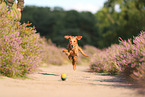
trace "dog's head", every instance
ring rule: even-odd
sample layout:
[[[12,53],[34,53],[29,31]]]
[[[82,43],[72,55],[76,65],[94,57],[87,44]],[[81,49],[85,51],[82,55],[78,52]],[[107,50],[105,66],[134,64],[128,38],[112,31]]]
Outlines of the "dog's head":
[[[77,40],[81,40],[82,36],[69,36],[67,35],[63,37],[66,39],[68,39],[71,46],[73,47],[75,47],[73,46],[77,44]]]

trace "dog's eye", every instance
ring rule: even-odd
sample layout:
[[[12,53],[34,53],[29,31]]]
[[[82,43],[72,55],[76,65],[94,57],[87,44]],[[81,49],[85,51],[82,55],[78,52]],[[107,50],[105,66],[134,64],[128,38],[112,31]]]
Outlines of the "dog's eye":
[[[76,42],[75,40],[74,42]]]

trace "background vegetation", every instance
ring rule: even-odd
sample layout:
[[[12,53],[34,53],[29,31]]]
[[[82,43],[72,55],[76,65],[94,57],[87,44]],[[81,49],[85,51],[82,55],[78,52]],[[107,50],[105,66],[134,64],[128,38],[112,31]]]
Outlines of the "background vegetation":
[[[119,43],[118,41],[118,37],[123,37],[121,38],[125,40],[129,38],[132,38],[132,36],[137,36],[140,32],[141,30],[145,30],[145,1],[143,0],[108,0],[104,5],[104,7],[93,15],[91,12],[79,12],[75,10],[66,11],[59,7],[52,8],[46,7],[26,6],[23,11],[22,14],[22,18],[21,23],[29,21],[32,22],[32,26],[35,25],[37,30],[40,34],[41,36],[45,36],[47,39],[51,39],[53,43],[54,43],[58,46],[64,47],[66,45],[66,41],[63,39],[64,35],[82,35],[83,37],[81,41],[79,43],[82,47],[86,44],[92,45],[98,48],[102,48],[110,46],[115,43]],[[118,5],[118,9],[116,8]]]

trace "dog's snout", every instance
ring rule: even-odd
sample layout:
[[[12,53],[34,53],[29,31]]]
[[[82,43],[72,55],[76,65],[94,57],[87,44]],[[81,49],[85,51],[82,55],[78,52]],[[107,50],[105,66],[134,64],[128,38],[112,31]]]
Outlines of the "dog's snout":
[[[72,49],[74,46],[75,45],[71,45]]]

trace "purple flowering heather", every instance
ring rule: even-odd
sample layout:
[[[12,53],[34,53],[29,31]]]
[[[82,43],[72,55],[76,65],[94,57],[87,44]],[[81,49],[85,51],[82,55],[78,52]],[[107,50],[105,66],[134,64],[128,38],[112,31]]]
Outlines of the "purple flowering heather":
[[[6,7],[2,8],[0,8],[0,46],[0,73],[7,76],[12,77],[24,76],[35,71],[38,66],[40,65],[41,61],[40,55],[41,49],[41,47],[39,43],[41,41],[40,39],[40,35],[36,34],[36,31],[34,27],[26,27],[29,25],[25,23],[23,24],[21,24],[13,19],[11,15],[9,15],[8,8]]]
[[[129,76],[134,79],[140,79],[145,81],[145,32],[141,32],[137,37],[133,37],[133,40],[129,39],[127,40],[129,41],[124,41],[120,38],[119,42],[121,43],[118,45],[113,45],[110,47],[95,54],[95,55],[92,59],[91,64],[90,66],[92,71],[100,72],[100,70],[104,72],[111,73],[111,74],[118,73],[118,74],[122,73],[126,76]]]
[[[123,47],[120,51],[120,54],[117,56],[116,57],[118,64],[120,64],[122,69],[122,72],[126,75],[131,76],[129,75],[133,76],[131,75],[135,73],[134,72],[138,71],[138,68],[140,68],[142,64],[145,60],[144,58],[145,58],[144,54],[145,48],[145,32],[141,32],[139,36],[133,38],[133,44],[129,38],[128,42],[126,41],[120,41],[120,45],[124,46]],[[123,55],[123,57],[120,56]]]
[[[97,52],[94,56],[94,58],[93,56],[90,64],[91,64],[90,66],[92,70],[93,68],[93,71],[100,72],[107,72],[111,74],[119,73],[121,70],[119,63],[118,65],[115,59],[116,55],[120,54],[119,53],[119,51],[121,47],[120,45],[113,45],[107,49],[101,50],[99,51],[101,52]]]

